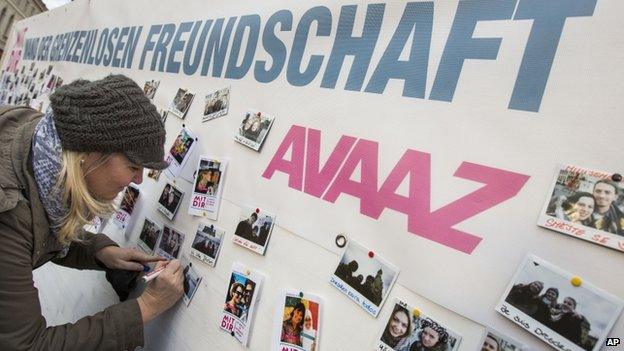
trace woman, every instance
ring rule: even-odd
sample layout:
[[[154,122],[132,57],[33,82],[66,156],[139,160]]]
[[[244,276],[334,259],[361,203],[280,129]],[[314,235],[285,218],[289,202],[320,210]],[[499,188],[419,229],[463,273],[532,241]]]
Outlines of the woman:
[[[431,320],[428,319],[423,321],[421,326],[421,330],[418,335],[420,337],[410,347],[409,351],[444,351],[448,350],[449,335],[445,328]]]
[[[302,345],[303,349],[307,351],[315,351],[316,345],[316,331],[314,328],[314,323],[312,313],[309,309],[306,309],[304,320],[303,329],[301,333],[301,337]]]
[[[560,196],[551,201],[547,214],[561,219],[591,227],[595,227],[595,222],[592,215],[594,211],[595,201],[593,194],[586,192],[577,192],[567,199],[563,196]]]
[[[234,282],[230,287],[229,296],[229,300],[225,304],[224,310],[232,314],[237,317],[240,317],[241,312],[239,308],[239,304],[241,303],[241,299],[244,293],[244,288],[242,284],[238,282]]]
[[[408,338],[411,332],[411,321],[410,314],[407,309],[397,304],[394,309],[380,340],[393,349],[398,349],[403,345]]]
[[[165,169],[163,148],[165,132],[155,108],[143,94],[143,90],[127,77],[116,75],[96,81],[79,80],[60,88],[50,97],[51,109],[44,115],[24,107],[3,107],[0,111],[0,298],[0,350],[28,349],[63,350],[130,350],[143,345],[143,325],[170,307],[183,295],[183,275],[178,261],[171,261],[160,276],[149,284],[141,296],[109,307],[97,314],[80,319],[74,323],[49,327],[41,314],[37,290],[33,283],[33,270],[50,261],[65,266],[81,269],[142,271],[144,263],[163,259],[120,247],[103,234],[86,234],[81,228],[97,216],[106,217],[114,213],[113,199],[131,182],[141,184],[143,168]]]
[[[300,300],[294,307],[290,313],[289,318],[283,321],[282,327],[281,338],[281,342],[292,344],[298,346],[302,346],[301,334],[303,327],[303,318],[305,314],[306,310],[305,306]]]
[[[553,287],[549,287],[544,294],[540,296],[536,306],[535,312],[530,316],[532,317],[541,323],[545,323],[548,319],[550,315],[550,309],[558,303],[558,299],[559,293],[558,289]]]

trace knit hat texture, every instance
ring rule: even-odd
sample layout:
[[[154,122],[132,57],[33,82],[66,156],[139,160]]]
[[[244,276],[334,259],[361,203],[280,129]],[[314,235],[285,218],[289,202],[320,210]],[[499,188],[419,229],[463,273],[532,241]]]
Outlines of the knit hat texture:
[[[110,75],[103,79],[94,81],[80,79],[59,88],[49,97],[54,115],[54,123],[64,149],[82,152],[123,153],[134,163],[152,169],[163,169],[168,166],[164,159],[165,130],[157,109],[145,95],[142,89],[131,79],[123,75]]]

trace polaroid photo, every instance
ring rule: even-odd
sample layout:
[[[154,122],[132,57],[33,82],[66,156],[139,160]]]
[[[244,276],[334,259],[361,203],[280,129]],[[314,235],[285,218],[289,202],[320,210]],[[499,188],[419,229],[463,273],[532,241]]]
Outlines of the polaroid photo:
[[[223,187],[225,173],[227,166],[227,160],[219,159],[208,156],[200,156],[197,168],[195,174],[194,186],[191,200],[189,204],[189,214],[196,216],[204,216],[212,220],[217,220]]]
[[[166,216],[169,220],[173,220],[177,212],[181,202],[184,192],[171,183],[167,182],[160,196],[158,203],[158,210]]]
[[[156,181],[158,181],[159,178],[162,172],[162,170],[158,170],[150,169],[147,174],[147,178],[148,177]]]
[[[163,231],[161,226],[151,219],[146,217],[144,220],[143,226],[139,235],[138,244],[137,242],[138,247],[150,255],[153,254],[156,247],[161,237]]]
[[[559,268],[529,253],[525,258],[507,288],[496,308],[498,312],[552,347],[562,350],[579,351],[598,351],[605,342],[607,335],[622,311],[624,301],[584,280],[580,286],[572,285],[574,275]]]
[[[236,141],[256,151],[259,151],[274,121],[274,117],[265,114],[258,111],[249,110],[245,115],[240,125],[234,138]]]
[[[379,312],[398,276],[399,268],[384,259],[371,251],[353,240],[349,240],[346,245],[336,269],[330,279],[330,283],[374,317],[378,316]]]
[[[169,109],[170,113],[179,118],[184,119],[187,113],[194,98],[195,94],[188,89],[179,88],[173,100],[170,105]]]
[[[161,238],[155,251],[155,254],[166,258],[170,260],[179,258],[181,248],[185,238],[185,234],[165,224],[163,227],[163,230]]]
[[[167,155],[165,160],[169,165],[166,171],[172,178],[178,177],[182,171],[183,168],[189,159],[197,143],[197,137],[187,128],[182,128],[182,129],[174,141]]]
[[[508,336],[489,328],[484,336],[481,348],[481,351],[529,351],[530,348],[514,339]]]
[[[611,173],[588,169],[570,165],[559,165],[553,179],[549,194],[538,219],[538,225],[564,234],[624,252],[624,182],[613,182]]]
[[[395,299],[394,307],[390,314],[386,323],[376,342],[375,350],[384,351],[440,350],[441,351],[453,351],[457,350],[462,339],[462,336],[450,329],[442,323],[428,316],[423,314],[417,309],[400,300]]]
[[[210,94],[205,96],[205,101],[203,117],[202,122],[206,122],[213,119],[226,115],[228,112],[229,107],[230,87],[226,87]]]
[[[192,262],[185,258],[183,265],[184,281],[184,290],[183,301],[188,307],[194,295],[199,287],[203,277],[200,277],[193,267]]]
[[[159,80],[151,79],[153,80],[146,81],[143,89],[146,96],[148,99],[153,100],[160,83],[160,80]]]
[[[277,351],[319,351],[322,299],[315,295],[291,291],[284,291],[279,294],[277,304],[273,340],[271,349]]]
[[[244,346],[247,347],[256,306],[259,299],[264,276],[255,271],[250,270],[241,264],[236,262],[233,264],[231,276],[227,289],[224,307],[219,320],[219,325],[221,329],[230,334],[239,342]]]
[[[190,255],[213,267],[215,266],[219,253],[225,232],[226,231],[212,224],[200,222],[197,229],[193,242],[191,246]]]
[[[112,219],[115,224],[121,229],[125,230],[129,225],[131,216],[136,204],[140,194],[139,188],[132,184],[131,184],[126,187],[119,208],[116,212]]]
[[[239,222],[236,228],[233,238],[233,242],[261,255],[265,254],[268,243],[275,221],[275,215],[259,209],[248,206],[242,208]]]

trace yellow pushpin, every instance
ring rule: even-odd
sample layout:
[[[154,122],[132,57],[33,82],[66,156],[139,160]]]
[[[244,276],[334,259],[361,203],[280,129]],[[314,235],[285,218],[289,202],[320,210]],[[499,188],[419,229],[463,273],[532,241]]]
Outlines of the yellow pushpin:
[[[414,308],[412,312],[414,316],[414,317],[419,318],[421,314],[421,312],[418,308]]]
[[[582,285],[582,279],[580,277],[576,276],[571,279],[571,284],[576,287],[578,287]]]

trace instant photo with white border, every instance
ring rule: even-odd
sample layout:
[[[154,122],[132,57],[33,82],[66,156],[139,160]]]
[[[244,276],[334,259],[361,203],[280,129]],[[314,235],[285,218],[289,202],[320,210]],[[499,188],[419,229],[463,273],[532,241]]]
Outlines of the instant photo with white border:
[[[248,110],[245,115],[234,137],[236,141],[258,152],[271,128],[275,118],[273,116],[265,114],[257,110]]]
[[[413,306],[401,300],[395,298],[393,306],[389,313],[377,338],[374,349],[378,351],[387,351],[410,350],[413,345],[415,350],[420,350],[426,347],[433,350],[457,351],[462,340],[462,336],[451,329],[449,327],[428,315],[424,314]],[[424,334],[429,335],[426,339],[421,336]],[[426,344],[436,341],[431,345]]]
[[[299,292],[292,290],[281,290],[278,296],[276,307],[273,338],[271,350],[280,351],[320,351],[320,341],[323,301],[321,297],[313,294]]]
[[[183,88],[179,88],[176,93],[169,107],[170,113],[179,118],[183,120],[185,117],[195,97],[195,93],[188,89]],[[182,100],[186,99],[186,101]]]
[[[169,220],[173,220],[177,212],[180,207],[182,200],[184,196],[184,192],[174,184],[167,181],[159,197],[158,204],[158,210],[166,216]]]
[[[124,232],[126,231],[130,224],[131,216],[136,206],[138,200],[140,196],[140,192],[139,188],[132,184],[129,184],[124,191],[119,209],[117,210],[112,218],[113,223],[120,229]]]
[[[228,162],[224,159],[219,159],[214,157],[202,155],[199,159],[197,165],[191,200],[189,203],[189,214],[196,216],[204,216],[212,220],[217,220],[225,178],[225,174]]]
[[[233,242],[250,250],[261,255],[265,254],[276,219],[276,216],[273,214],[255,207],[248,206],[244,206],[241,211],[238,223],[233,236]]]
[[[187,128],[182,128],[173,143],[165,159],[165,161],[170,165],[166,168],[165,172],[172,178],[178,177],[194,150],[198,142],[196,135]]]
[[[481,350],[490,350],[513,351],[528,351],[532,350],[529,347],[513,338],[499,332],[491,328],[487,328],[482,338],[481,346]]]
[[[160,84],[160,80],[152,79],[150,80],[145,82],[143,89],[144,93],[148,99],[153,100],[156,93],[158,89]]]
[[[155,250],[155,254],[159,255],[168,259],[171,260],[179,258],[182,250],[182,246],[184,242],[185,237],[184,233],[166,224],[163,227],[162,235],[157,245],[157,249]]]
[[[538,225],[554,231],[624,252],[624,183],[611,181],[612,173],[605,172],[569,165],[558,165],[545,202],[538,220]],[[604,191],[616,193],[605,196]],[[599,207],[605,209],[602,215]]]
[[[335,270],[330,279],[331,284],[374,317],[377,317],[397,278],[399,273],[399,268],[372,251],[367,249],[362,245],[352,240],[348,240],[339,260]]]
[[[190,255],[213,267],[215,266],[223,241],[225,230],[210,223],[200,222],[197,229],[190,251]]]
[[[255,313],[256,306],[261,294],[264,276],[257,272],[249,269],[240,263],[234,262],[232,267],[232,271],[228,285],[226,295],[225,304],[219,319],[219,327],[232,336],[246,348],[248,345],[248,341]],[[254,287],[251,296],[250,301],[245,300],[245,289],[251,286]]]
[[[205,101],[202,122],[206,122],[213,119],[226,115],[227,115],[229,109],[230,87],[226,87],[205,96]]]
[[[184,289],[183,300],[187,307],[189,306],[192,299],[199,287],[203,278],[197,272],[194,268],[192,263],[189,259],[185,257],[183,265],[184,281]]]
[[[527,254],[501,298],[496,308],[498,312],[552,347],[560,350],[581,351],[598,351],[604,344],[606,337],[621,313],[624,303],[621,299],[595,286],[589,282],[582,280],[580,286],[574,287],[571,282],[575,275],[563,270],[532,254]],[[547,297],[547,291],[556,288],[556,301],[551,301],[550,305],[541,302]],[[553,329],[565,328],[565,332],[573,334],[579,344],[563,336]],[[565,311],[564,305],[571,306],[570,300],[575,304],[570,311]],[[588,332],[583,342],[583,324]],[[571,330],[571,326],[576,326],[576,330]],[[543,304],[546,308],[541,307],[538,302]],[[592,347],[587,346],[595,341]],[[544,324],[551,324],[552,328]]]
[[[163,231],[162,226],[155,221],[148,217],[145,217],[137,242],[137,246],[142,250],[147,253],[151,255],[158,246]]]

